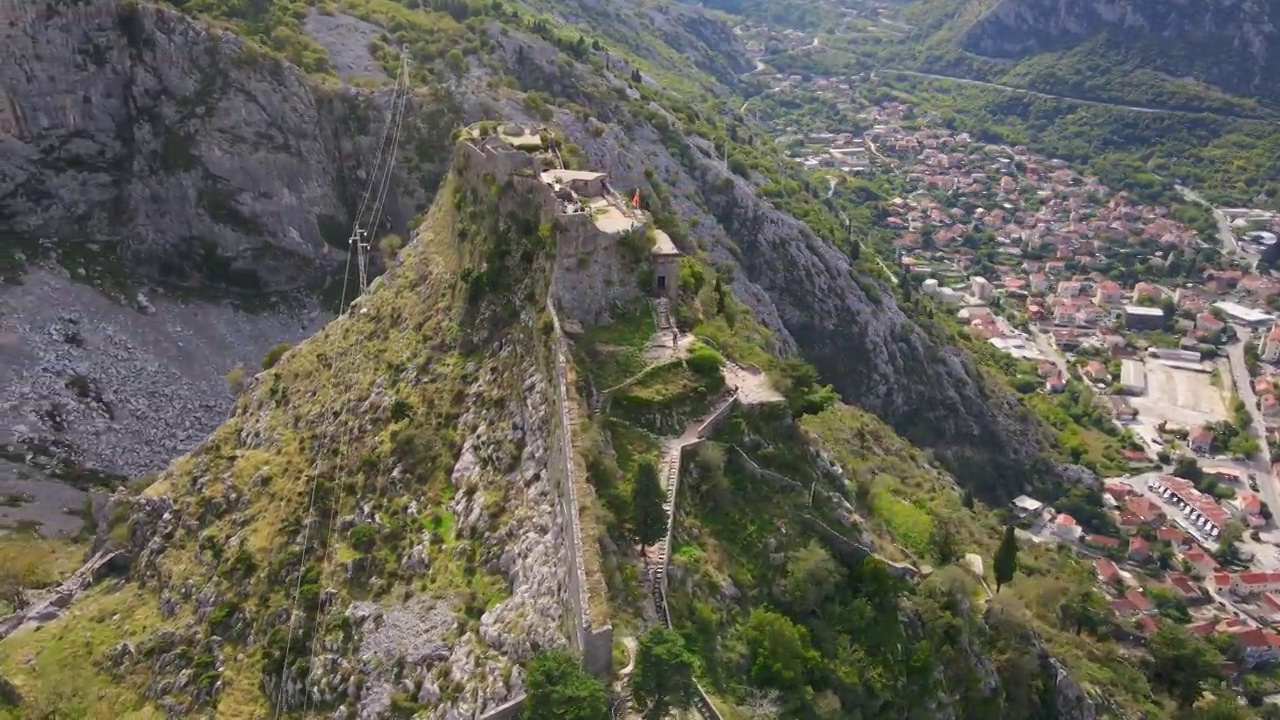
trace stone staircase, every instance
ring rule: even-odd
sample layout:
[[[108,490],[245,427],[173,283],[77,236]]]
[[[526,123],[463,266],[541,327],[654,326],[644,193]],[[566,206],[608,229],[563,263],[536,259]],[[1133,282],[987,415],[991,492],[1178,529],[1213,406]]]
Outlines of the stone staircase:
[[[670,313],[670,303],[667,297],[653,299],[651,302],[654,316],[655,324],[658,330],[668,332],[676,327]]]
[[[652,568],[650,575],[650,588],[656,612],[661,622],[668,628],[674,628],[666,600],[666,572],[669,562],[669,553],[674,520],[675,498],[677,492],[682,453],[685,447],[696,443],[708,434],[711,424],[735,401],[735,397],[731,395],[705,418],[679,438],[671,439],[665,448],[659,465],[659,477],[666,490],[664,505],[667,522],[666,536],[652,547],[657,566]],[[703,720],[724,720],[712,704],[709,696],[701,686],[697,684],[698,693],[692,707]]]
[[[668,564],[668,542],[670,537],[673,511],[680,467],[680,459],[683,445],[677,443],[666,449],[660,462],[659,477],[666,491],[663,507],[667,520],[667,535],[653,546],[654,552],[657,557],[657,567],[652,571],[656,592],[660,595],[666,568]],[[665,617],[665,603],[659,600],[659,614]]]

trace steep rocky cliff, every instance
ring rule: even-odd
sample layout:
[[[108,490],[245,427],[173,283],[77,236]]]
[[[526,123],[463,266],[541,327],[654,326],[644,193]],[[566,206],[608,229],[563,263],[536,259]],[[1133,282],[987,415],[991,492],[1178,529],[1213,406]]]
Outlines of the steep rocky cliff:
[[[1280,96],[1273,80],[1280,67],[1280,35],[1275,22],[1280,21],[1280,4],[1272,0],[1179,0],[1157,3],[1128,0],[999,0],[959,37],[960,46],[974,53],[1005,59],[1019,59],[1044,51],[1068,49],[1086,40],[1098,41],[1116,64],[1130,63],[1155,69],[1173,76],[1192,76],[1231,91],[1275,99]]]
[[[127,2],[21,4],[6,9],[0,40],[0,227],[31,251],[39,238],[52,238],[66,265],[89,272],[111,272],[176,288],[273,293],[324,287],[345,260],[345,242],[384,121],[386,93],[359,92],[309,80],[304,73],[251,47],[232,34],[211,29],[175,12]],[[390,215],[399,229],[426,202],[442,174],[444,158],[418,152],[417,140],[442,129],[424,114],[412,111],[396,190],[389,202]]]
[[[548,461],[558,443],[543,302],[549,283],[548,247],[510,184],[498,187],[478,169],[453,176],[398,264],[356,306],[253,380],[230,419],[192,453],[175,461],[137,501],[122,501],[105,524],[106,550],[122,550],[132,560],[127,582],[86,595],[69,615],[38,633],[27,627],[4,640],[4,669],[23,693],[62,708],[89,707],[103,711],[157,707],[171,716],[251,717],[259,709],[336,711],[340,716],[373,717],[418,710],[430,718],[474,717],[521,694],[521,663],[541,648],[565,645],[566,530],[556,493],[565,480]],[[50,663],[51,638],[79,637],[100,620],[88,653],[64,669]],[[505,279],[486,284],[473,275],[478,267]],[[114,688],[109,695],[94,695],[104,682]]]
[[[71,476],[138,475],[158,469],[209,433],[228,412],[232,396],[223,377],[239,363],[253,371],[268,348],[305,337],[321,325],[320,299],[336,300],[349,230],[385,123],[388,90],[362,91],[315,79],[229,34],[160,7],[114,2],[12,3],[0,12],[0,237],[5,237],[0,269],[9,282],[0,288],[0,355],[0,445],[6,455]],[[425,207],[448,164],[449,103],[432,102],[425,91],[413,97],[387,209],[391,226],[402,233],[411,216]],[[229,299],[259,311],[251,315],[226,306]]]
[[[705,249],[718,262],[733,269],[733,291],[773,333],[777,352],[802,354],[849,400],[878,414],[913,442],[933,449],[963,483],[995,496],[1021,493],[1024,483],[1054,477],[1055,471],[1043,460],[1043,438],[1034,419],[1012,397],[1006,388],[989,385],[961,352],[930,337],[900,309],[889,286],[857,273],[843,254],[813,234],[805,225],[775,208],[712,156],[709,147],[695,140],[673,144],[669,138],[683,134],[678,126],[663,133],[644,123],[592,132],[580,121],[566,114],[558,118],[583,147],[589,165],[609,171],[619,187],[654,185],[644,171],[669,187],[678,216],[690,219],[690,241]]]

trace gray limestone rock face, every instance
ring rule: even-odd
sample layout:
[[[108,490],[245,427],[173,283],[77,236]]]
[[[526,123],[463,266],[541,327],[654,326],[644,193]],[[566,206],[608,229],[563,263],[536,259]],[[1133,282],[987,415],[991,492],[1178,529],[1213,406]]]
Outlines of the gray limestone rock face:
[[[64,265],[94,274],[107,273],[190,290],[274,293],[321,289],[345,263],[347,240],[386,119],[390,89],[368,92],[313,81],[297,68],[265,55],[234,35],[209,28],[178,13],[140,3],[110,0],[92,3],[22,3],[8,10],[0,27],[0,235],[15,238],[28,251],[45,241]],[[410,112],[399,170],[384,215],[402,235],[408,218],[426,205],[448,158],[418,157],[417,141],[429,135],[442,143],[450,130]]]
[[[15,248],[22,266],[18,283],[0,286],[0,445],[5,457],[46,469],[91,468],[98,475],[138,475],[155,470],[192,447],[224,419],[234,399],[223,377],[239,363],[251,377],[268,347],[303,338],[324,324],[314,300],[339,285],[350,228],[367,187],[391,101],[390,78],[371,92],[311,78],[297,68],[265,55],[242,39],[161,7],[124,0],[96,2],[18,3],[0,16],[0,250]],[[413,95],[380,227],[406,235],[410,217],[428,205],[451,158],[446,149],[453,123],[451,104]],[[372,27],[349,18],[315,18],[309,27],[331,39],[345,29],[353,33],[340,72],[360,72],[365,87],[372,81],[354,46]],[[234,311],[225,300],[274,309],[253,314]]]
[[[1233,92],[1254,94],[1271,99],[1278,97],[1274,78],[1280,66],[1280,34],[1276,3],[1251,0],[1208,0],[1204,2],[1178,1],[1155,3],[1127,0],[1002,0],[994,4],[959,35],[957,42],[964,50],[1001,59],[1018,59],[1044,52],[1066,50],[1089,42],[1129,64],[1149,67],[1173,77],[1190,76]]]

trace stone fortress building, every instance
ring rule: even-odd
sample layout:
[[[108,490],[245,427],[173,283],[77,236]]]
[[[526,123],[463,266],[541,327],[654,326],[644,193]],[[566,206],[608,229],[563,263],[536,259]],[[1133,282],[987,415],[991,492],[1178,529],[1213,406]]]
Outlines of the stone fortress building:
[[[468,128],[470,163],[468,172],[491,173],[501,183],[508,178],[521,185],[530,201],[536,203],[540,221],[552,225],[556,242],[553,294],[564,317],[582,324],[597,324],[606,321],[616,304],[634,302],[647,293],[674,298],[678,290],[680,252],[667,234],[654,226],[652,217],[611,188],[606,173],[564,168],[557,153],[549,151],[544,132],[509,123],[487,130],[483,124]],[[653,281],[643,288],[637,278],[651,276]]]

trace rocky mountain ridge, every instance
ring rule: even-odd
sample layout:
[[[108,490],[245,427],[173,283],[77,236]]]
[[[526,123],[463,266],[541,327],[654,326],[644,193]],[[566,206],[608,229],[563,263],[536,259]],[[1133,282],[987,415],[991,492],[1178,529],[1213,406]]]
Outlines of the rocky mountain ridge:
[[[4,142],[18,149],[6,176],[25,179],[10,188],[4,217],[24,217],[24,233],[55,232],[60,261],[76,270],[82,234],[65,229],[68,223],[107,233],[99,247],[118,247],[120,258],[135,258],[131,278],[210,284],[239,277],[262,291],[305,287],[344,256],[334,233],[346,227],[332,214],[342,208],[378,126],[376,106],[361,92],[322,90],[296,70],[271,59],[257,59],[230,34],[209,30],[168,10],[120,3],[49,8],[45,18],[32,12],[7,29],[10,52],[31,51],[9,68],[49,66],[57,87],[40,86],[44,72],[17,74],[6,85],[19,88],[15,130]],[[586,164],[610,173],[618,187],[655,187],[645,170],[673,188],[673,209],[691,224],[690,240],[729,266],[744,265],[733,277],[734,289],[775,333],[780,352],[802,351],[853,401],[866,403],[915,440],[939,447],[960,466],[999,467],[1011,477],[1043,474],[1030,466],[1039,441],[1020,429],[1016,409],[1007,403],[992,411],[975,372],[923,335],[897,308],[887,287],[865,292],[847,262],[798,223],[761,200],[745,181],[717,166],[695,136],[684,148],[672,144],[670,126],[660,132],[633,115],[624,92],[631,66],[615,57],[602,70],[571,62],[566,71],[560,50],[540,37],[503,27],[489,31],[497,60],[531,87],[567,87],[598,116],[622,122],[612,127],[564,110],[552,110],[556,120],[582,148]],[[452,98],[427,115],[414,108],[396,184],[405,208],[416,208],[430,194],[448,150],[443,138],[450,117],[540,119],[516,98],[492,90],[493,70],[473,65],[470,82],[453,87]],[[119,228],[80,212],[40,212],[39,207],[74,208],[97,197],[95,208],[110,206],[114,197],[130,207]],[[252,223],[226,222],[233,214],[212,218],[202,201],[235,178],[234,210]],[[161,266],[194,263],[189,228],[198,226],[218,246],[201,267],[175,275]],[[63,67],[65,54],[45,60],[33,43],[38,25],[56,47],[103,59]],[[63,113],[67,99],[89,97],[109,86],[123,90],[115,104],[94,103],[76,113]],[[223,392],[212,398],[204,390],[193,402],[211,404],[198,429],[209,430],[227,401]],[[54,428],[29,406],[23,417],[11,422],[36,435],[50,435]],[[127,467],[128,473],[157,468],[174,450],[166,444]],[[165,147],[182,150],[191,168],[162,173]],[[91,173],[66,174],[65,157],[87,164]],[[703,41],[732,39],[727,31],[702,30]],[[234,362],[199,381],[209,388]],[[819,275],[836,293],[818,292],[813,279]],[[839,297],[844,309],[810,307]],[[131,145],[116,136],[121,126],[131,126]],[[59,373],[47,374],[46,384],[66,383]],[[123,387],[106,389],[116,396],[135,394]],[[409,211],[392,206],[399,224]],[[922,411],[938,423],[916,422]],[[940,360],[945,373],[927,371]]]
[[[70,632],[117,602],[120,621],[88,667],[79,670],[117,683],[129,708],[151,703],[173,717],[210,713],[243,716],[265,706],[292,712],[315,708],[355,717],[380,717],[412,707],[429,718],[478,717],[521,694],[521,664],[540,649],[565,645],[566,530],[556,495],[551,387],[539,303],[507,315],[514,298],[547,293],[549,266],[535,237],[537,223],[520,214],[512,189],[481,190],[478,171],[474,185],[455,175],[398,264],[352,309],[251,381],[230,419],[194,452],[175,461],[138,499],[119,501],[107,520],[107,550],[123,551],[131,560],[127,583],[85,596],[69,615],[39,634],[20,629],[9,641],[12,652],[39,658],[44,638]],[[466,289],[459,272],[488,258],[498,236],[527,249],[510,257],[510,286]],[[66,702],[92,702],[84,682],[68,682]],[[41,692],[19,678],[21,693]]]
[[[492,272],[513,285],[496,294],[475,273],[496,261],[484,241],[513,243],[503,262],[538,258],[537,229],[505,212],[522,202],[502,186],[498,201],[431,185],[452,153],[447,138],[457,118],[541,122],[561,129],[583,167],[608,171],[616,188],[643,188],[688,225],[681,249],[720,263],[733,292],[771,332],[774,352],[808,356],[851,401],[862,403],[947,461],[965,483],[1001,497],[1054,472],[1039,462],[1040,438],[1007,396],[986,385],[962,354],[928,335],[899,308],[889,287],[856,271],[844,256],[754,191],[750,181],[726,168],[698,131],[651,98],[663,81],[617,57],[574,59],[539,34],[494,22],[485,28],[498,69],[469,59],[461,81],[448,87],[447,115],[427,116],[398,186],[407,198],[419,176],[423,194],[438,200],[394,270],[360,304],[250,383],[229,420],[189,455],[177,459],[135,505],[102,528],[134,560],[129,582],[90,593],[63,621],[7,642],[11,658],[48,669],[47,647],[107,622],[114,634],[82,670],[111,679],[113,709],[122,712],[153,702],[174,716],[217,710],[231,717],[251,706],[344,709],[362,718],[414,711],[432,718],[475,717],[520,695],[521,663],[539,649],[564,643],[563,521],[553,512],[555,482],[548,476],[551,381],[543,355],[545,268],[537,263]],[[204,73],[225,74],[227,87],[253,86],[253,94],[231,93],[204,122],[270,118],[270,124],[217,126],[208,131],[226,143],[214,156],[254,178],[261,151],[237,152],[246,137],[319,127],[316,144],[282,146],[285,166],[323,178],[289,178],[289,219],[267,208],[265,192],[237,198],[235,207],[259,212],[276,230],[259,234],[231,224],[222,249],[285,263],[327,265],[323,234],[298,243],[290,218],[306,226],[306,211],[340,199],[346,157],[359,155],[371,124],[360,93],[341,91],[355,109],[327,115],[305,99],[260,112],[258,93],[294,100],[305,92],[299,72],[270,58],[263,67],[228,35],[216,35],[170,11],[126,2],[67,10],[50,27],[66,29],[65,47],[88,30],[115,38],[113,73],[149,78],[175,72],[146,98],[163,109]],[[198,422],[168,445],[149,442],[173,421],[155,414],[135,446],[150,467],[202,434]],[[202,403],[219,375],[212,366],[172,397],[145,397],[145,402]],[[186,38],[233,50],[205,68],[159,52],[182,53]],[[189,237],[177,232],[123,247],[127,252],[190,253]],[[68,364],[36,359],[33,397],[54,392]],[[75,179],[45,158],[29,162],[37,186],[61,186]],[[172,200],[193,224],[211,219],[195,192]],[[135,377],[178,363],[157,351],[151,367],[101,358]],[[64,333],[60,317],[17,325],[17,336]],[[230,333],[237,356],[259,357],[262,336]],[[42,270],[8,290],[37,305]],[[292,319],[270,314],[264,333],[290,336]],[[117,387],[95,393],[91,382],[86,413],[119,396]],[[135,158],[123,184],[157,182]],[[67,71],[71,86],[96,82],[85,64]],[[180,314],[151,296],[157,326]],[[286,272],[272,290],[303,288],[309,282]],[[68,697],[90,699],[99,688],[68,683]],[[90,190],[120,184],[108,173],[89,183]],[[202,424],[227,406],[215,403],[199,413]],[[86,304],[81,324],[108,312]],[[134,301],[115,310],[126,315],[147,309]],[[125,327],[136,346],[149,336]],[[33,34],[34,15],[16,26]],[[144,141],[163,148],[164,131]],[[325,319],[312,315],[302,335]],[[309,513],[308,488],[320,509]],[[706,63],[732,71],[740,63]]]
[[[963,49],[992,58],[1021,59],[1043,52],[1069,49],[1086,41],[1100,42],[1117,64],[1151,67],[1172,77],[1192,76],[1228,91],[1276,100],[1280,94],[1273,80],[1280,68],[1280,4],[1270,0],[1178,0],[1171,2],[1147,3],[1130,0],[1089,0],[1082,2],[1059,0],[998,0],[958,36],[957,44]]]

